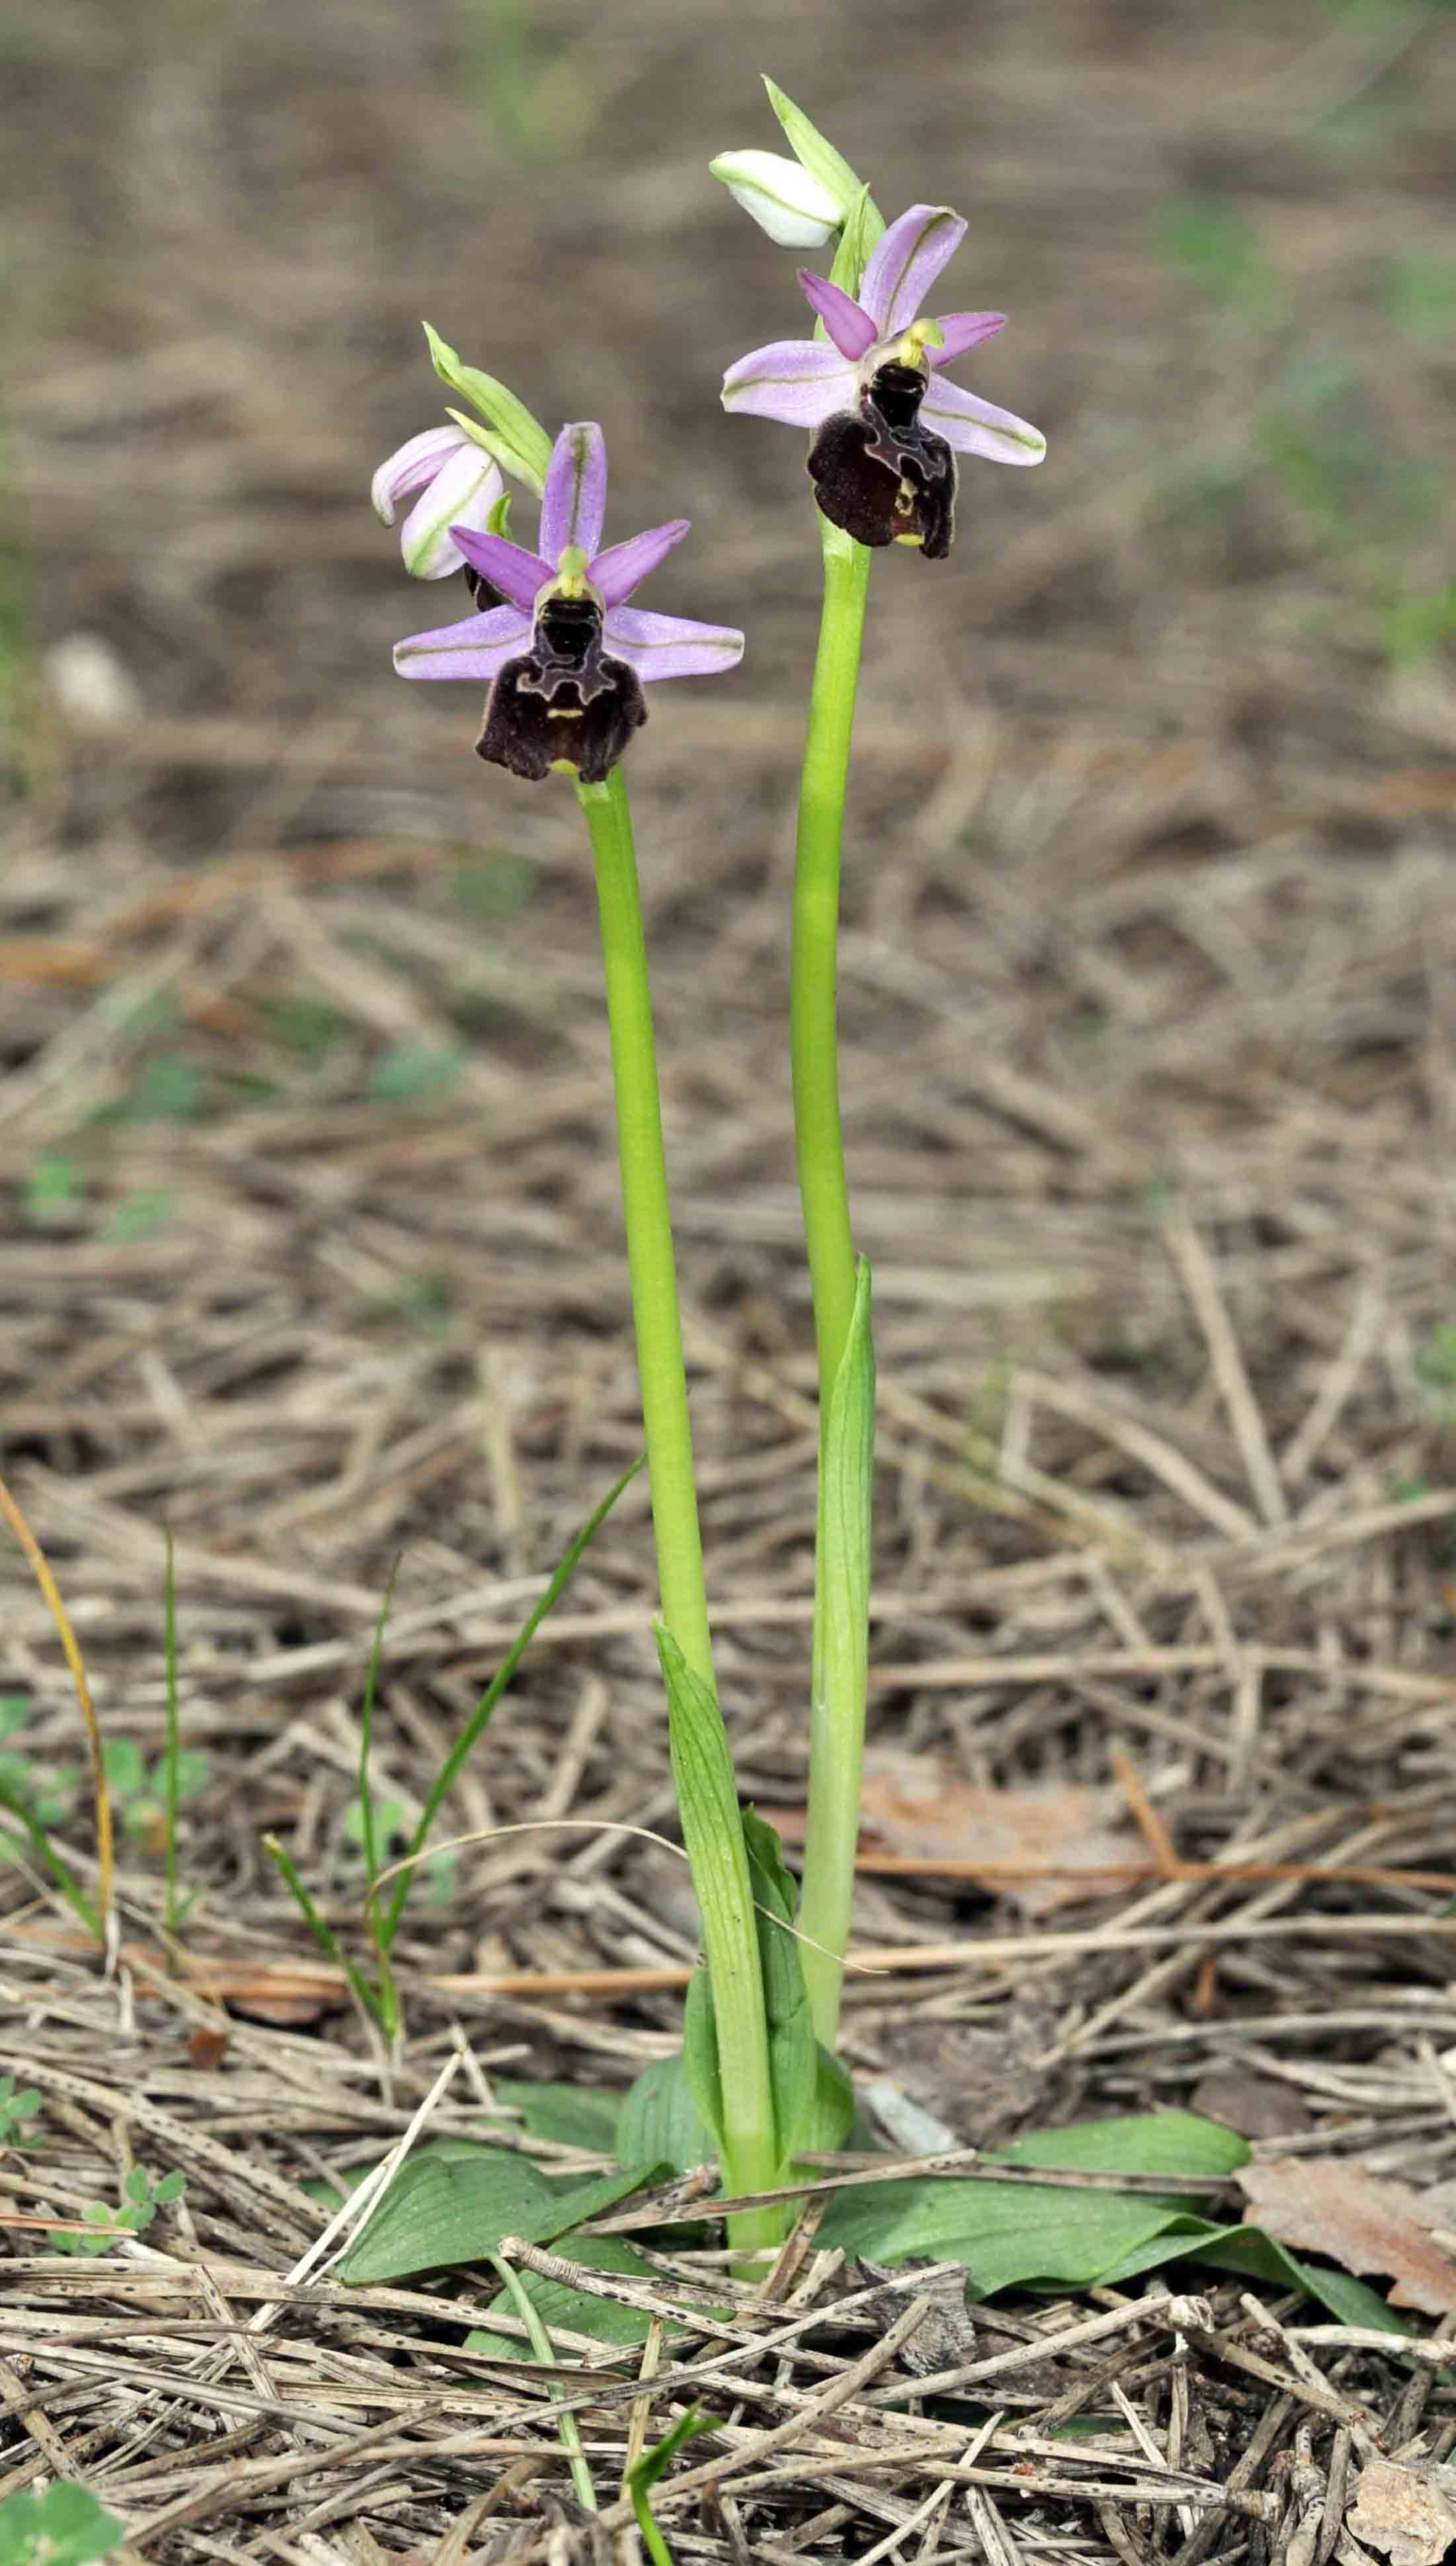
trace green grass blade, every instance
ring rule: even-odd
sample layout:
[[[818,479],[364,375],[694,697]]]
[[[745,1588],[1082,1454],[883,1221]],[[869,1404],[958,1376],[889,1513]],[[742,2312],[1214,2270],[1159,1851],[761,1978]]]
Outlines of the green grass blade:
[[[501,2255],[488,2256],[527,2331],[537,2361],[545,2365],[556,2365],[556,2355],[541,2315],[524,2288],[519,2275]],[[574,2412],[569,2407],[558,2415],[558,2433],[568,2459],[578,2499],[585,2510],[596,2512],[599,2507]],[[559,2383],[551,2382],[548,2390],[555,2403],[560,2401],[564,2391]]]
[[[103,1938],[101,1922],[97,1912],[86,1898],[69,1867],[55,1850],[42,1823],[26,1805],[4,1782],[0,1780],[0,1805],[16,1820],[26,1839],[89,1934],[99,1941]]]
[[[292,1895],[321,1952],[334,1965],[341,1969],[360,2003],[381,2029],[387,2029],[384,2008],[377,1993],[370,1988],[343,1948],[334,1932],[316,1907],[287,1851],[274,1836],[264,1835],[263,1845]]]
[[[655,2566],[674,2566],[671,2552],[650,2508],[649,2495],[684,2442],[697,2434],[714,2430],[712,2424],[691,2407],[627,2473],[626,2488],[644,2545]]]
[[[165,1860],[166,1882],[165,1921],[167,1935],[174,1936],[179,1926],[178,1882],[176,1839],[179,1796],[180,1746],[177,1671],[177,1642],[174,1544],[169,1525],[164,1528],[165,1561],[164,1572],[164,1651],[166,1701],[165,1796]]]
[[[616,1481],[570,1544],[539,1602],[532,1610],[497,1672],[441,1766],[406,1851],[405,1862],[411,1866],[424,1845],[435,1818],[473,1746],[487,1724],[541,1624],[555,1607],[581,1559],[622,1493],[644,1465],[645,1455],[639,1455]],[[374,1938],[384,1953],[391,1947],[413,1877],[412,1868],[404,1868]]]

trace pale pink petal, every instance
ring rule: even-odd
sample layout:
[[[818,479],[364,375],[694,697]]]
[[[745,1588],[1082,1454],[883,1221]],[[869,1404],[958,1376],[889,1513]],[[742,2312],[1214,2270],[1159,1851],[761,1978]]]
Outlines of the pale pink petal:
[[[672,520],[607,549],[589,564],[588,577],[607,608],[624,603],[690,529],[688,520]]]
[[[370,492],[372,505],[383,523],[392,526],[397,502],[428,482],[457,448],[469,442],[457,427],[442,425],[422,432],[404,443],[374,472]]]
[[[825,326],[832,342],[844,358],[856,363],[873,344],[878,334],[875,324],[858,303],[832,282],[821,278],[810,271],[800,270],[798,282],[807,299]]]
[[[580,422],[565,426],[556,441],[545,481],[539,532],[540,552],[555,566],[566,546],[575,546],[591,557],[601,544],[607,496],[607,458],[603,431],[596,422]]]
[[[450,532],[457,523],[484,534],[490,511],[503,494],[504,484],[500,470],[488,454],[468,440],[463,440],[459,449],[446,460],[416,501],[400,533],[401,552],[407,570],[416,577],[436,580],[460,569],[463,557]]]
[[[1007,315],[992,312],[962,313],[938,316],[935,325],[943,335],[941,346],[927,345],[925,354],[932,369],[944,366],[982,342],[996,335],[1006,326]]]
[[[1012,413],[982,399],[942,377],[932,375],[918,414],[922,422],[936,430],[955,450],[1014,465],[1039,464],[1046,452],[1046,440],[1040,431]]]
[[[530,614],[540,590],[555,579],[555,565],[497,535],[475,532],[461,524],[452,529],[464,559],[504,597]]]
[[[888,337],[903,331],[916,316],[925,297],[965,235],[966,222],[949,208],[917,203],[890,225],[872,251],[861,281],[859,300],[874,320],[879,334]]]
[[[725,376],[721,398],[727,410],[759,415],[806,428],[815,428],[836,411],[857,407],[857,372],[833,346],[806,340],[789,340],[770,344],[737,361]]]
[[[607,612],[603,637],[608,652],[628,662],[644,682],[666,678],[727,671],[737,664],[743,653],[744,638],[740,631],[618,606]]]
[[[531,620],[514,606],[501,606],[444,628],[410,637],[394,645],[394,666],[401,676],[412,679],[492,681],[506,660],[529,646],[532,630]]]

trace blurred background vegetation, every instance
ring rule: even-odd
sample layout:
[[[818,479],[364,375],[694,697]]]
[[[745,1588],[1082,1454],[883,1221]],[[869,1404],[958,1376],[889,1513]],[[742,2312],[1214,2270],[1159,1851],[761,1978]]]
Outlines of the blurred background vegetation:
[[[597,414],[611,448],[613,535],[682,510],[695,527],[653,584],[653,605],[743,625],[749,650],[731,683],[661,688],[633,756],[692,1294],[730,1330],[800,1359],[804,1319],[781,1065],[784,895],[802,700],[817,618],[817,547],[795,438],[719,410],[720,371],[748,346],[805,327],[793,269],[706,174],[715,149],[779,140],[758,80],[768,69],[847,150],[891,213],[920,195],[954,202],[970,220],[946,299],[1012,315],[960,376],[1046,428],[1051,454],[1035,474],[966,465],[953,561],[876,566],[847,888],[846,1068],[866,1245],[942,1260],[932,1308],[959,1414],[1050,1329],[1113,1370],[1146,1363],[1171,1326],[1142,1246],[1172,1188],[1200,1185],[1213,1222],[1280,1221],[1307,1174],[1326,1204],[1334,1331],[1375,1181],[1438,1162],[1450,1139],[1446,867],[1456,607],[1448,508],[1456,286],[1449,205],[1456,49],[1442,0],[922,0],[585,5],[585,0],[47,0],[7,16],[0,115],[12,192],[0,444],[0,682],[9,716],[0,900],[0,1127],[13,1442],[54,1535],[130,1556],[121,1527],[78,1529],[76,1471],[133,1461],[149,1508],[252,1376],[187,1336],[225,1264],[273,1371],[317,1421],[338,1347],[394,1348],[424,1421],[497,1354],[569,1521],[581,1510],[553,1368],[593,1367],[623,1321],[590,898],[572,800],[479,769],[471,690],[399,685],[392,639],[465,609],[458,586],[411,586],[365,498],[374,464],[442,410],[419,319],[512,384],[546,421]],[[141,1341],[196,1388],[127,1402],[99,1370],[84,1431],[49,1384]],[[387,1544],[438,1519],[410,1495],[305,1535],[368,1584]],[[1448,1314],[1420,1263],[1397,1366],[1416,1414]],[[214,1540],[253,1463],[205,1479],[194,1451],[186,1495]],[[986,1313],[985,1259],[1046,1270],[1029,1303]],[[457,1555],[515,1556],[506,1479]],[[1281,1328],[1252,1282],[1245,1314],[1282,1385]],[[308,1434],[282,1479],[325,1468]]]

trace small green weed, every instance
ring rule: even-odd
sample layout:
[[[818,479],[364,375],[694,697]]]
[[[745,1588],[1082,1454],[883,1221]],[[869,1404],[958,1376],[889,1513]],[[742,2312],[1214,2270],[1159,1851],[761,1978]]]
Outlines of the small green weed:
[[[1187,197],[1168,207],[1157,221],[1154,243],[1168,264],[1191,274],[1212,303],[1248,319],[1267,320],[1280,300],[1278,280],[1250,219],[1235,205],[1217,198]]]
[[[192,1063],[179,1054],[162,1053],[143,1061],[127,1095],[102,1119],[135,1122],[196,1119],[208,1110],[208,1082]]]
[[[1384,610],[1383,635],[1388,656],[1395,666],[1413,665],[1434,655],[1443,646],[1456,644],[1456,581],[1449,581],[1442,587],[1404,597]]]
[[[167,1795],[167,1758],[158,1756],[149,1766],[135,1740],[118,1739],[108,1743],[104,1752],[105,1769],[122,1827],[130,1837],[154,1844],[166,1815]],[[210,1769],[206,1756],[194,1750],[181,1750],[176,1757],[175,1793],[178,1805],[197,1796],[207,1783]]]
[[[82,1207],[84,1188],[79,1168],[74,1160],[62,1154],[46,1153],[37,1159],[24,1190],[24,1216],[29,1225],[43,1229],[69,1223]]]
[[[279,1040],[313,1064],[321,1063],[349,1028],[349,1020],[343,1012],[326,1002],[305,996],[296,996],[275,1003],[264,1010]]]
[[[14,2078],[8,2075],[0,2077],[0,2148],[33,2149],[40,2145],[39,2135],[30,2130],[29,2123],[40,2113],[42,2098],[38,2090],[18,2087]]]
[[[1386,306],[1392,318],[1415,339],[1433,344],[1456,335],[1456,261],[1412,253],[1391,260],[1385,270],[1384,289]]]
[[[474,860],[460,866],[452,880],[452,896],[457,905],[469,916],[481,919],[507,919],[515,916],[533,899],[539,885],[539,868],[527,858],[503,856],[488,860]]]
[[[0,2503],[0,2566],[84,2566],[111,2555],[125,2539],[124,2525],[105,2509],[90,2489],[75,2481],[57,2480],[40,2494],[19,2490]]]
[[[428,1101],[446,1092],[458,1082],[467,1057],[462,1047],[444,1048],[422,1042],[407,1041],[390,1046],[375,1063],[368,1080],[368,1093],[376,1103],[411,1104]]]
[[[102,1237],[110,1244],[132,1244],[153,1236],[175,1216],[178,1199],[170,1189],[142,1189],[123,1197],[113,1209],[103,1226]]]
[[[88,2202],[85,2215],[91,2227],[107,2232],[78,2235],[61,2230],[51,2231],[48,2239],[54,2251],[92,2257],[103,2253],[121,2236],[141,2234],[153,2221],[158,2211],[181,2197],[185,2188],[185,2174],[175,2170],[155,2181],[141,2168],[135,2166],[125,2178],[122,2203],[115,2209],[105,2202]]]
[[[0,1793],[6,1806],[22,1808],[35,1823],[46,1830],[62,1824],[70,1816],[78,1793],[78,1779],[72,1775],[39,1769],[30,1756],[8,1746],[7,1741],[18,1737],[28,1722],[32,1705],[24,1695],[0,1696]],[[0,1860],[4,1859],[3,1842],[0,1838]]]

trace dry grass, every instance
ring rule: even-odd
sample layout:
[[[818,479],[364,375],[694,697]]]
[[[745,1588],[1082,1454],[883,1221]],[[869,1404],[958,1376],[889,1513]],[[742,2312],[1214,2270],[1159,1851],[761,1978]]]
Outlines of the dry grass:
[[[549,417],[607,421],[617,522],[698,521],[655,598],[743,623],[751,655],[735,686],[657,704],[633,758],[721,1673],[746,1793],[802,1797],[813,1488],[812,1361],[783,1066],[784,918],[813,555],[788,436],[721,420],[718,366],[795,324],[787,270],[706,188],[701,163],[727,140],[765,140],[755,53],[882,180],[886,200],[943,189],[975,213],[963,299],[1008,303],[1015,322],[976,380],[1049,428],[1041,473],[969,486],[946,573],[886,563],[877,577],[857,759],[844,959],[848,1128],[859,1241],[875,1265],[881,1404],[873,1721],[879,1740],[948,1756],[969,1779],[1105,1781],[1120,1755],[1143,1820],[1149,1878],[1024,1927],[1005,1901],[945,1877],[865,1871],[847,2049],[978,2145],[1075,2114],[1186,2102],[1243,2114],[1283,2153],[1347,2151],[1422,2185],[1456,2172],[1452,1935],[1453,1152],[1449,812],[1456,748],[1437,660],[1386,656],[1381,619],[1450,575],[1366,475],[1336,527],[1269,459],[1288,367],[1335,351],[1354,365],[1348,409],[1385,455],[1441,451],[1450,340],[1403,327],[1381,280],[1432,261],[1454,82],[1440,12],[926,9],[895,23],[893,80],[852,88],[888,42],[859,0],[784,32],[757,0],[719,21],[78,7],[37,16],[14,65],[33,230],[10,293],[33,358],[11,392],[40,630],[7,605],[10,679],[26,712],[0,892],[3,1466],[61,1581],[88,1659],[102,1725],[154,1755],[162,1739],[161,1524],[173,1531],[185,1742],[208,1755],[180,1854],[194,1904],[170,1966],[155,1846],[125,1841],[119,1967],[110,1981],[20,1868],[1,1873],[0,2002],[16,2067],[45,2092],[45,2150],[1,2164],[0,2488],[82,2471],[124,2513],[135,2553],[156,2558],[438,2559],[545,2548],[554,2566],[589,2535],[560,2511],[568,2487],[545,2384],[460,2350],[470,2288],[377,2291],[292,2277],[325,2222],[303,2183],[397,2139],[462,2041],[433,2134],[470,2133],[495,2071],[615,2084],[671,2046],[695,1923],[680,1867],[621,1824],[671,1830],[644,1497],[624,1498],[544,1635],[451,1812],[460,1827],[592,1821],[592,1832],[497,1836],[411,1911],[398,1948],[410,2033],[385,2061],[310,1950],[258,1848],[282,1833],[340,1930],[356,1932],[355,1716],[378,1593],[401,1559],[376,1727],[374,1789],[408,1813],[568,1536],[637,1445],[637,1422],[585,852],[569,796],[512,789],[469,757],[473,707],[396,687],[386,642],[415,620],[387,546],[359,501],[378,455],[429,414],[420,309]],[[883,2299],[812,2250],[766,2306],[723,2279],[694,2337],[662,2352],[655,2380],[604,2369],[601,2346],[565,2341],[563,2367],[605,2505],[633,2446],[696,2396],[715,2420],[665,2506],[684,2559],[1342,2557],[1346,2483],[1375,2443],[1444,2454],[1454,2436],[1449,2384],[1313,2325],[1309,2306],[1102,2292],[980,2310],[956,2368],[983,2421],[912,2410],[921,2390]],[[34,1702],[31,1750],[54,1769],[83,1763],[68,1678],[43,1604],[15,1561],[0,1676]],[[80,2266],[43,2250],[133,2163],[184,2169],[186,2200],[141,2243]],[[1167,210],[1212,198],[1251,229],[1278,284],[1272,311],[1212,291],[1165,246]],[[100,636],[115,700],[41,646]],[[1053,2438],[1075,2414],[1101,2419],[1094,2440]]]

